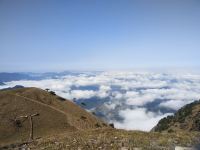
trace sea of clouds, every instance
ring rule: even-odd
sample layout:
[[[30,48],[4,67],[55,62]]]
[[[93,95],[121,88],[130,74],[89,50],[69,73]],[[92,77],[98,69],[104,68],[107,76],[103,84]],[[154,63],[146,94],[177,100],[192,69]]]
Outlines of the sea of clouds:
[[[63,97],[74,101],[78,103],[79,101],[84,102],[89,106],[83,106],[89,111],[96,112],[97,116],[99,113],[102,118],[111,123],[114,123],[116,128],[119,128],[131,130],[138,130],[149,131],[157,124],[160,119],[176,111],[184,105],[196,100],[200,99],[200,74],[188,73],[169,73],[147,72],[116,71],[114,72],[86,72],[75,75],[66,75],[52,79],[45,79],[36,81],[30,80],[25,80],[6,82],[5,85],[0,86],[0,89],[21,85],[27,87],[38,87],[44,89],[48,88],[56,92],[56,94]]]

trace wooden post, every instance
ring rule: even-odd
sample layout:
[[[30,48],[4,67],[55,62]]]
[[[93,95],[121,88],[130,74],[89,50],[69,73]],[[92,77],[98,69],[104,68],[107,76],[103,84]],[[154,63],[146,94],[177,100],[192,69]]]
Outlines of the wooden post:
[[[29,141],[32,141],[33,139],[33,123],[32,118],[33,117],[29,116],[30,126],[30,132]]]
[[[37,116],[39,116],[39,113],[37,113],[35,114],[23,116],[19,116],[19,118],[28,118],[29,119],[30,127],[29,140],[29,141],[33,141],[33,122],[32,117]]]
[[[40,115],[38,113],[37,114],[29,115],[30,127],[30,132],[29,141],[32,141],[33,139],[33,124],[32,117]]]

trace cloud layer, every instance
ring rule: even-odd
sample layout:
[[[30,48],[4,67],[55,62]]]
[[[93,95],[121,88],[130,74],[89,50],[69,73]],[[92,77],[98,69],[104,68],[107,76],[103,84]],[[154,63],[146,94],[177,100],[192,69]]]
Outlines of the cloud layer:
[[[1,86],[0,87],[1,88],[11,87],[17,85],[22,85],[28,87],[38,87],[43,89],[48,88],[54,91],[59,95],[68,99],[73,100],[73,99],[85,101],[93,103],[92,108],[89,108],[89,111],[98,111],[101,107],[101,115],[106,117],[104,119],[110,122],[114,122],[116,127],[127,129],[138,129],[148,131],[157,124],[159,120],[168,114],[177,110],[184,105],[200,98],[200,75],[187,73],[188,74],[166,73],[144,72],[101,72],[90,74],[92,73],[84,73],[76,75],[68,75],[60,77],[57,79],[47,79],[36,81],[25,80],[8,82]],[[98,105],[93,101],[98,101]]]
[[[115,126],[118,128],[130,130],[132,129],[137,130],[141,130],[150,131],[152,129],[152,125],[153,125],[157,124],[160,119],[167,116],[167,115],[171,115],[169,113],[165,114],[157,114],[152,112],[148,112],[145,108],[137,108],[135,109],[129,109],[123,110],[119,112],[120,114],[124,119],[124,121],[122,122],[118,122],[114,121]]]

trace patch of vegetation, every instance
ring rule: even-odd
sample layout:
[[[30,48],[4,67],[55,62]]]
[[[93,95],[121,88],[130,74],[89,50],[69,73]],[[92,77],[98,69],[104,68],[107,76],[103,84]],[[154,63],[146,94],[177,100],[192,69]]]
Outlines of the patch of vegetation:
[[[98,123],[96,123],[95,126],[96,128],[100,128],[102,126]]]
[[[162,132],[160,131],[166,130],[170,127],[170,123],[173,121],[174,117],[175,116],[168,116],[160,120],[158,124],[155,129],[155,131]]]
[[[96,116],[96,113],[94,112],[91,113]]]
[[[194,128],[198,131],[200,131],[200,115],[197,120],[195,120],[194,125],[193,129]]]
[[[114,123],[110,123],[109,126],[113,128],[114,128]]]
[[[86,105],[83,101],[81,104],[82,106],[86,106]]]
[[[57,94],[53,91],[49,91],[50,94],[55,95]]]
[[[50,89],[47,88],[45,89],[48,93]]]
[[[14,121],[14,126],[18,128],[21,128],[22,127],[22,123],[21,120],[17,119],[15,120]]]
[[[187,129],[189,130],[200,131],[200,113],[194,113],[193,111],[196,107],[196,106],[200,104],[200,100],[186,105],[176,112],[173,116],[169,116],[164,118],[160,120],[158,124],[155,128],[155,131],[162,132],[160,131],[165,131],[172,132],[172,130],[168,128],[171,128],[169,127],[175,128],[173,127],[178,128],[183,130]],[[191,128],[189,124],[192,124],[192,128]]]
[[[181,123],[183,123],[185,121],[186,117],[190,115],[192,112],[193,106],[197,103],[195,102],[190,104],[189,104],[179,110],[175,115],[176,119],[175,117],[176,121],[177,121]]]
[[[66,99],[62,97],[58,97],[59,100],[61,101],[65,101]]]
[[[106,123],[102,123],[102,125],[106,127],[108,125]]]
[[[173,133],[175,131],[171,129],[170,130],[169,128],[168,133]]]
[[[81,116],[81,117],[82,120],[86,120],[88,118],[84,116]]]

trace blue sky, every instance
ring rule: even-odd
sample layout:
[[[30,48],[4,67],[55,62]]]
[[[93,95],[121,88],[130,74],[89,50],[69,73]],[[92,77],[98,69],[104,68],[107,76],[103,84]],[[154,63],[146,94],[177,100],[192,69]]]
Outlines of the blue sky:
[[[70,0],[27,0],[0,0],[0,50],[1,54],[0,65],[0,71],[50,71],[73,70],[97,70],[146,68],[183,67],[200,67],[200,1],[198,0]]]

